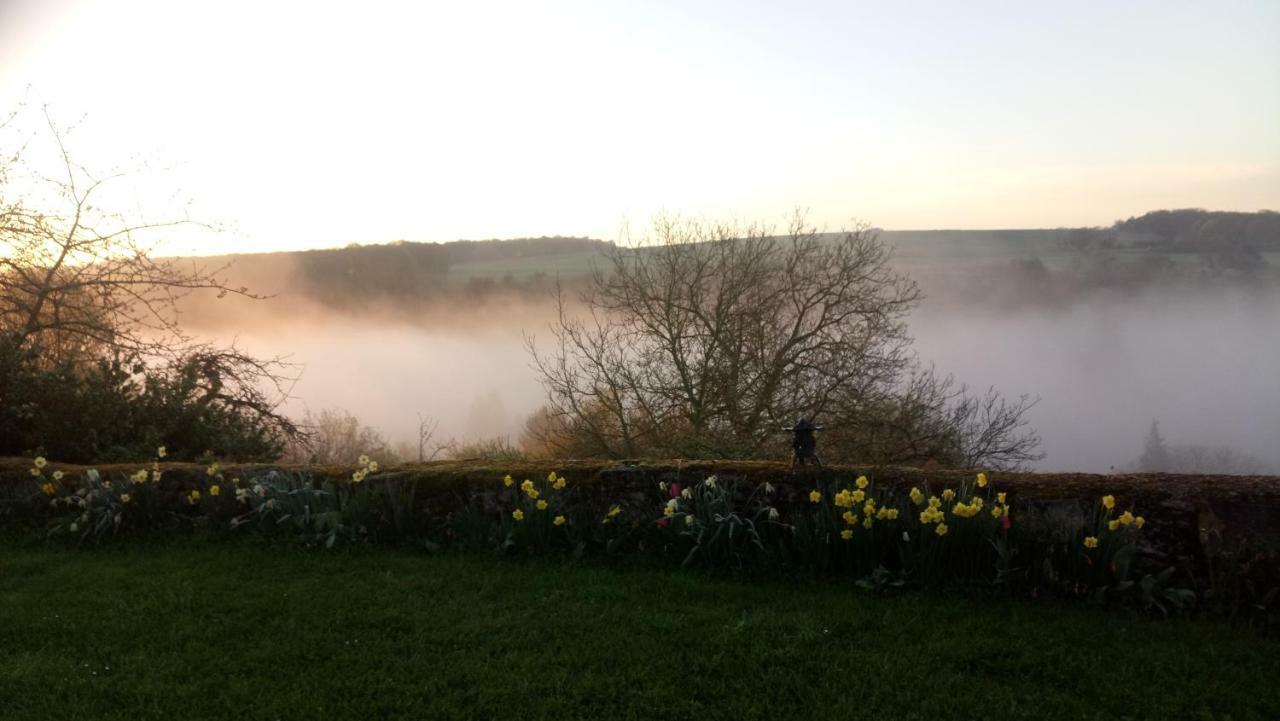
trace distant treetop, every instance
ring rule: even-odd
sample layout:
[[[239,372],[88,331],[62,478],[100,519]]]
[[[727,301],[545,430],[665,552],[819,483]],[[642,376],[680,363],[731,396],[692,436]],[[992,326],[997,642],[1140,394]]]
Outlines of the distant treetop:
[[[1243,245],[1260,250],[1280,249],[1280,213],[1268,210],[1254,212],[1212,211],[1192,208],[1155,211],[1114,223],[1114,229],[1132,235],[1137,243],[1189,250],[1202,250],[1225,245]]]

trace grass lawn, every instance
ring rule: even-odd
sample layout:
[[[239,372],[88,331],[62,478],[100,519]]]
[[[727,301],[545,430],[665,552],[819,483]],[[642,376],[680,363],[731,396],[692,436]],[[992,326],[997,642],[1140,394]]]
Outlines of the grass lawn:
[[[189,542],[171,545],[135,545],[104,549],[0,549],[0,719],[301,719],[324,718],[773,719],[1184,718],[1280,719],[1280,644],[1205,623],[1154,622],[1090,609],[974,601],[917,594],[879,599],[847,586],[744,582],[650,569],[614,570],[555,561],[519,562],[468,556],[423,557],[383,550],[326,552]]]

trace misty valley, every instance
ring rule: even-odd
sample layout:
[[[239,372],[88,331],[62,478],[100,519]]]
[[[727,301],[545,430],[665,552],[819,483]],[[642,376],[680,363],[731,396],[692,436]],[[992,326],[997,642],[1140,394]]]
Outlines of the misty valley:
[[[1031,464],[1042,471],[1134,471],[1153,419],[1169,444],[1226,454],[1232,466],[1218,472],[1268,473],[1280,467],[1280,385],[1274,360],[1280,357],[1280,285],[1263,257],[1261,275],[1219,273],[1206,281],[1200,255],[1149,254],[1176,258],[1187,271],[1150,280],[1121,277],[1089,287],[1061,288],[1097,258],[1072,247],[1066,231],[954,232],[926,233],[884,232],[898,266],[922,282],[925,298],[907,320],[919,358],[971,386],[1040,397],[1026,417],[1042,436],[1044,458]],[[373,248],[324,251],[356,276],[354,294],[327,291],[302,277],[317,262],[289,254],[239,258],[229,267],[230,276],[274,297],[260,301],[224,301],[186,314],[201,334],[236,343],[262,356],[287,355],[304,370],[285,407],[296,416],[342,408],[378,432],[405,460],[414,460],[421,415],[437,420],[435,444],[504,439],[517,448],[527,420],[546,400],[524,340],[529,335],[545,337],[556,313],[550,285],[556,277],[571,285],[604,259],[592,247],[546,239],[496,244],[451,243],[468,253],[493,257],[439,263],[448,269],[430,290],[384,291],[378,269],[356,256]],[[1027,258],[1046,259],[1045,280],[1025,277]],[[1109,253],[1123,263],[1123,248]],[[1202,465],[1187,472],[1214,471]]]

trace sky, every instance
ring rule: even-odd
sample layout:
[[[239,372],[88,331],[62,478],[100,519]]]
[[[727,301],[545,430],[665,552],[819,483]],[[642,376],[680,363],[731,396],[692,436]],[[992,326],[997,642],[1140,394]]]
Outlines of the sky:
[[[810,220],[831,230],[858,220],[891,229],[1091,226],[1167,207],[1280,211],[1280,2],[869,3],[685,2],[255,2],[179,3],[154,0],[0,0],[0,110],[47,105],[58,123],[75,126],[67,141],[76,160],[94,169],[144,163],[148,170],[123,181],[139,203],[184,198],[193,216],[225,227],[225,232],[165,238],[165,249],[177,253],[249,252],[409,240],[575,235],[612,239],[662,213],[781,222],[795,208],[807,208]]]

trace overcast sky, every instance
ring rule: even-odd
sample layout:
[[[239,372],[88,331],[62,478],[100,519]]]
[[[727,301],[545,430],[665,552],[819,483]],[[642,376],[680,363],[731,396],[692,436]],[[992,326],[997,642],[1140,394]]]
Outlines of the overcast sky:
[[[1157,208],[1280,209],[1280,2],[1021,3],[517,2],[322,3],[0,0],[0,108],[48,104],[59,121],[79,123],[70,148],[87,165],[105,167],[140,156],[161,169],[137,186],[156,196],[178,186],[202,218],[230,224],[235,230],[178,252],[283,249],[366,242],[568,234],[615,238],[624,222],[643,225],[657,211],[779,220],[791,207],[809,207],[812,219],[834,228],[856,217],[889,229],[1095,226]]]

